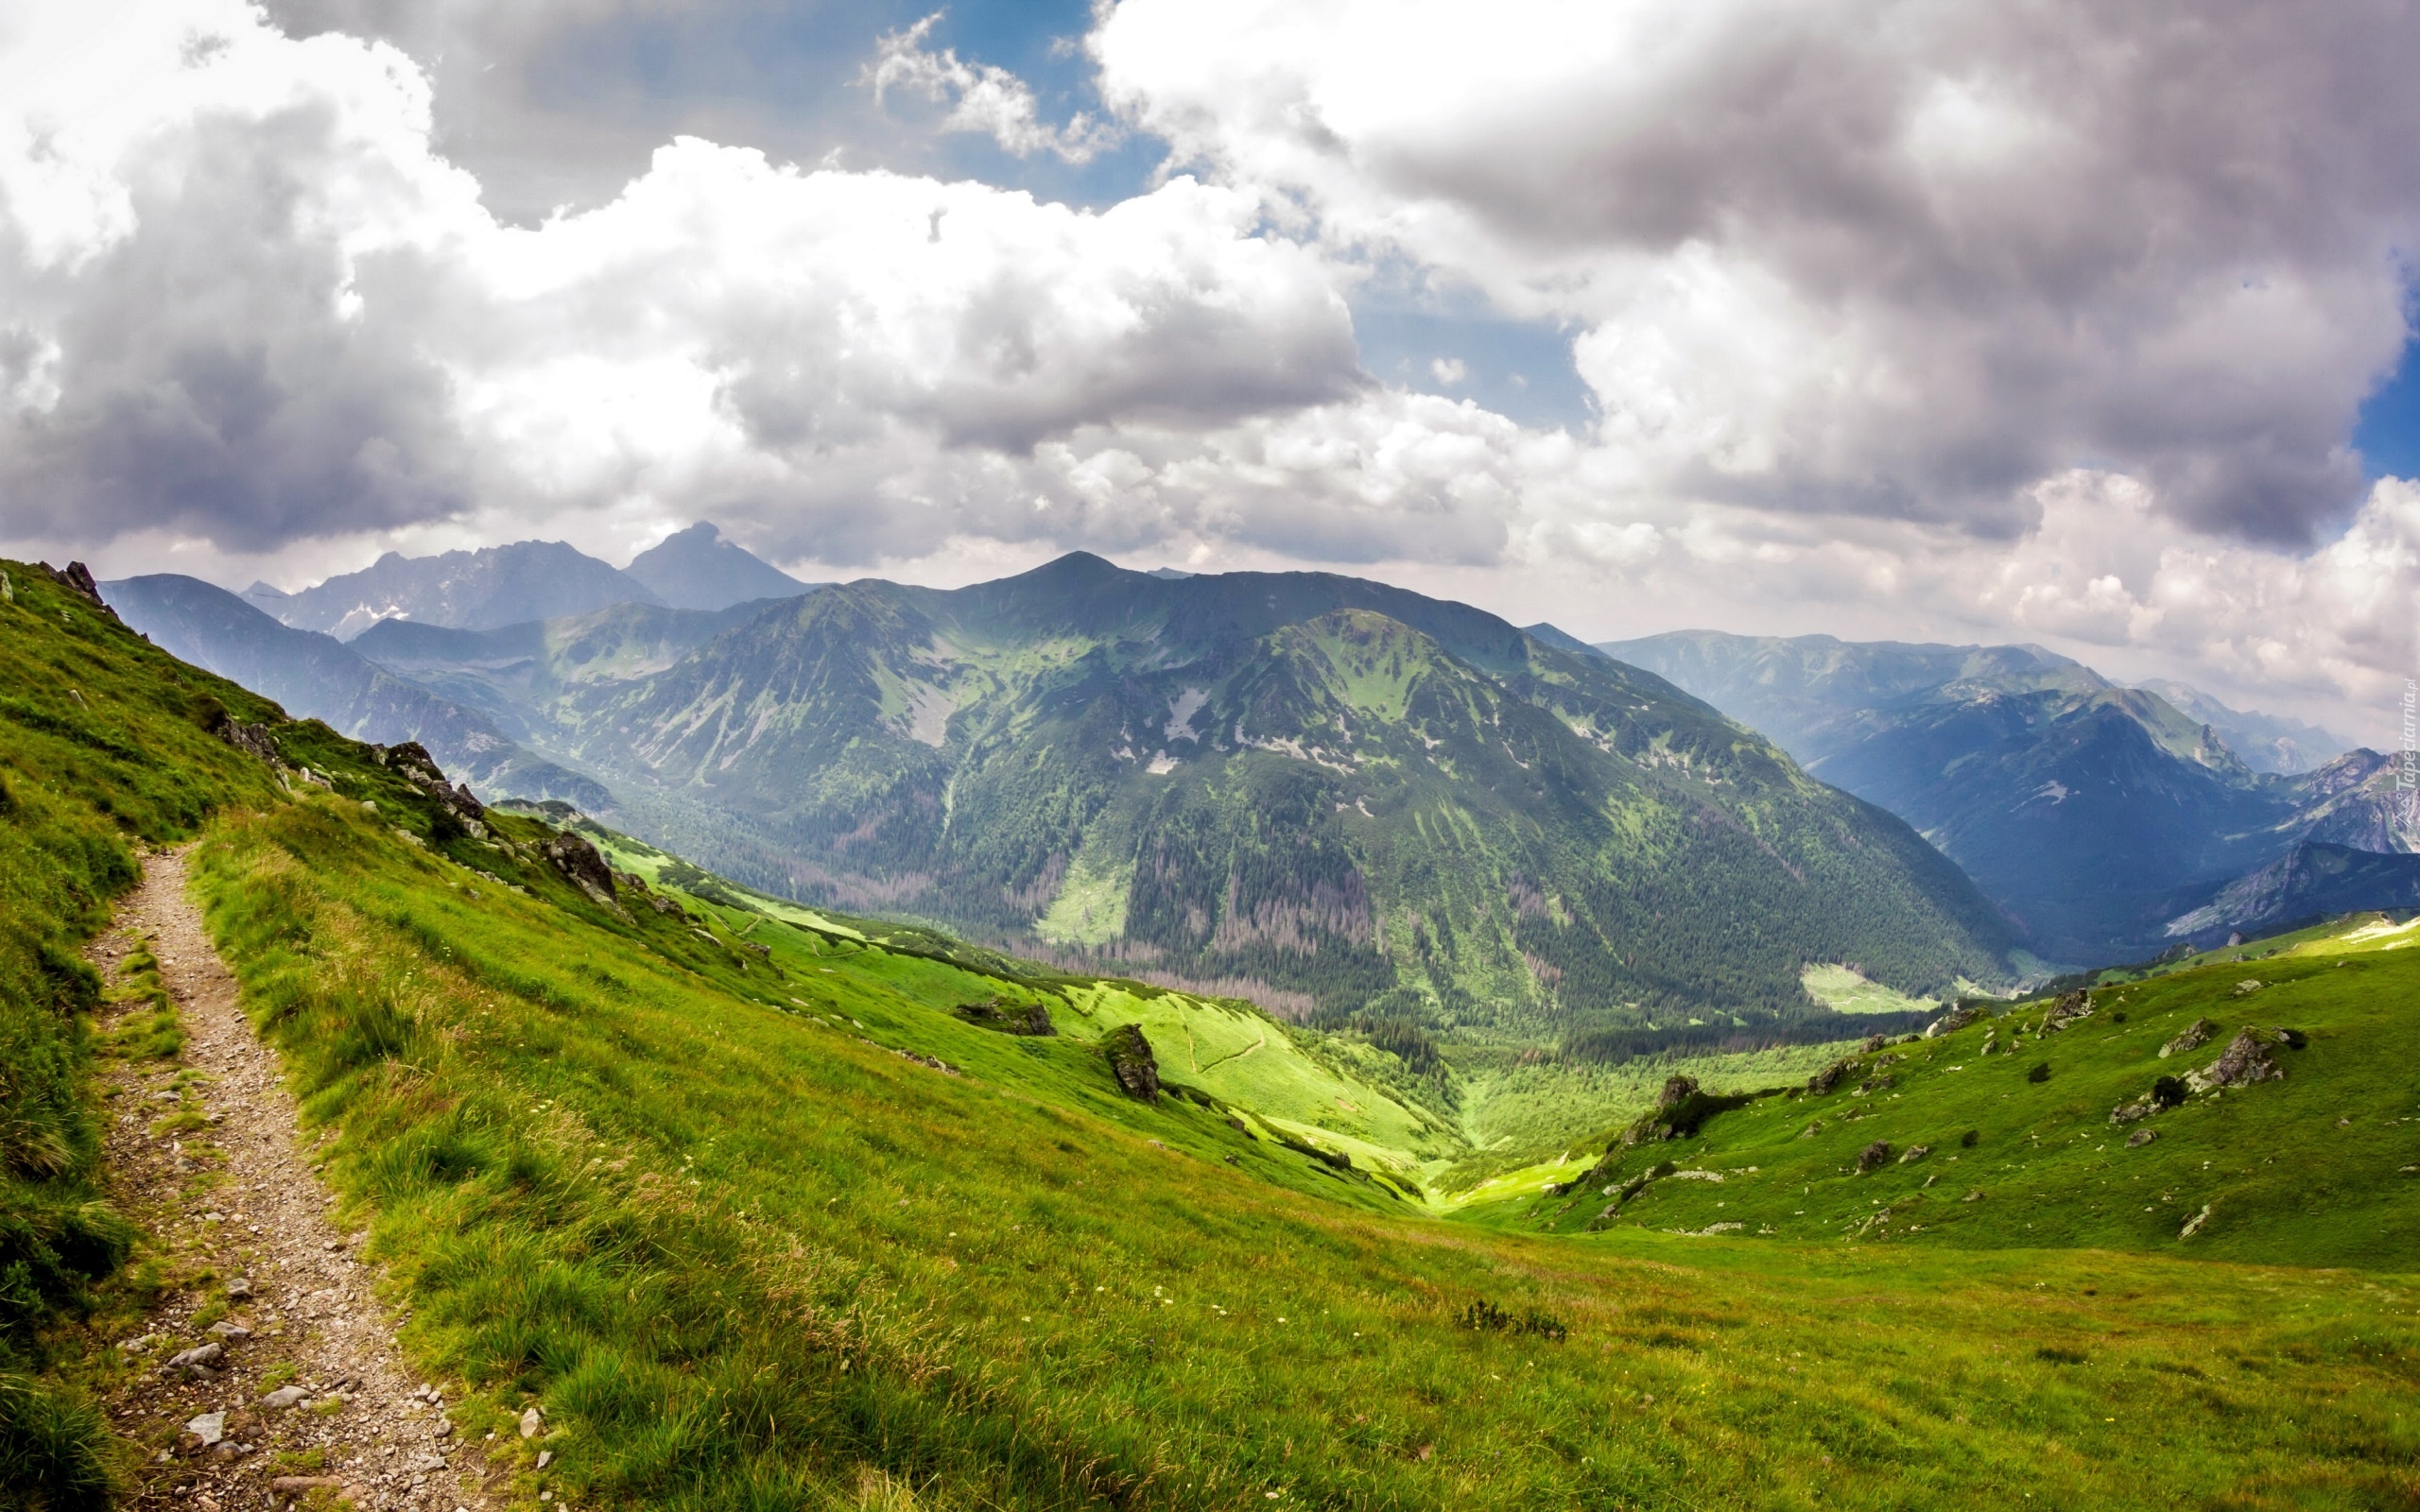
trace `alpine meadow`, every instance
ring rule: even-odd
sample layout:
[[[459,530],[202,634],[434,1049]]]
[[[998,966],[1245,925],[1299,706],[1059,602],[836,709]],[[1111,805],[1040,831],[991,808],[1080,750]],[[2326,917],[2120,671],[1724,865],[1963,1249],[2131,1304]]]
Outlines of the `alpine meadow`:
[[[2409,4],[1536,0],[10,0],[0,11],[0,1512],[2420,1512],[2420,9]]]

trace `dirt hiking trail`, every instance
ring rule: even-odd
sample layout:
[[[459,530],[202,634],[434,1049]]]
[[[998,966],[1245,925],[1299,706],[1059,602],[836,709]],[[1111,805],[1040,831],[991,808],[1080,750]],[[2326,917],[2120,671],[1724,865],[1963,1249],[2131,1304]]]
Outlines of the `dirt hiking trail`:
[[[134,1372],[109,1405],[115,1428],[145,1452],[134,1505],[194,1507],[205,1512],[351,1503],[359,1508],[488,1508],[503,1502],[480,1484],[486,1457],[456,1437],[441,1396],[408,1373],[392,1346],[395,1324],[372,1294],[372,1268],[354,1257],[355,1239],[335,1226],[333,1200],[315,1177],[275,1052],[262,1042],[237,1005],[237,985],[216,954],[186,890],[185,850],[148,855],[140,887],[118,904],[113,927],[91,947],[92,961],[114,986],[126,956],[147,944],[181,1016],[186,1040],[179,1058],[115,1062],[108,1144],[116,1201],[150,1232],[168,1280],[135,1338],[121,1341]],[[116,1011],[149,1013],[148,1004],[116,1005]]]

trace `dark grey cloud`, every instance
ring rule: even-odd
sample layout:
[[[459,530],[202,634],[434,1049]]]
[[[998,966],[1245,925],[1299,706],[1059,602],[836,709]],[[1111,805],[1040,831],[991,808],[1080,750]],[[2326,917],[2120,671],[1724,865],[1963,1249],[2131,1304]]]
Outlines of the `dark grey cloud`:
[[[2171,514],[2207,531],[2302,542],[2344,519],[2363,481],[2345,446],[2359,404],[2402,348],[2404,265],[2420,227],[2420,20],[2408,3],[2014,5],[1723,0],[1684,7],[1222,6],[1197,0],[1130,0],[1098,42],[1113,99],[1192,161],[1299,202],[1337,246],[1413,260],[1482,284],[1509,309],[1563,316],[1591,328],[1580,351],[1616,442],[1667,451],[1674,478],[1712,497],[2018,527],[2017,492],[2069,465],[2114,465],[2153,480]]]
[[[424,274],[408,252],[348,252],[349,227],[323,218],[329,180],[352,169],[335,108],[322,100],[247,119],[204,114],[187,129],[147,142],[124,179],[132,231],[88,258],[41,266],[18,232],[0,245],[0,279],[13,351],[43,353],[42,377],[53,402],[0,409],[0,507],[10,534],[92,541],[147,528],[194,533],[235,549],[268,549],[291,540],[390,528],[446,516],[465,504],[469,457],[452,419],[448,376],[420,343]]]

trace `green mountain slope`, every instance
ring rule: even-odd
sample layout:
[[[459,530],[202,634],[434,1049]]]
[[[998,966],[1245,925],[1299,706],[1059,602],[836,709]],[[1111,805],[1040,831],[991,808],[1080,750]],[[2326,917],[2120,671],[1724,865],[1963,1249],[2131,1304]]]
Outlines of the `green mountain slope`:
[[[1304,573],[1159,579],[1079,555],[1019,577],[947,593],[860,581],[761,613],[657,672],[531,693],[526,728],[532,744],[610,781],[623,823],[756,885],[831,906],[915,912],[999,941],[1249,995],[1299,1015],[1352,1016],[1603,1056],[1676,1043],[1835,1037],[1841,1029],[1799,985],[1808,964],[1847,963],[1912,994],[2003,977],[2007,928],[1957,870],[1890,816],[1807,778],[1779,750],[1651,676],[1547,645],[1480,611],[1355,579]]]
[[[1872,1046],[1825,1077],[1711,1115],[1695,1137],[1615,1145],[1570,1191],[1498,1208],[1495,1218],[1556,1232],[1616,1226],[1802,1240],[1978,1247],[2062,1246],[2287,1263],[2404,1267],[2420,1249],[2420,1095],[2407,1056],[2420,975],[2414,931],[2365,916],[2288,939],[2238,948],[2060,1000],[2039,999],[1937,1037]],[[2245,1034],[2260,1068],[2279,1074],[2195,1090]]]
[[[596,806],[610,802],[610,795],[591,779],[529,756],[478,711],[382,669],[330,635],[284,626],[235,595],[187,576],[156,575],[99,584],[103,597],[127,624],[176,657],[203,667],[358,739],[385,743],[419,742],[452,770],[484,789],[528,796],[563,798]]]
[[[2274,862],[2307,838],[2381,851],[2411,849],[2394,800],[2392,761],[2359,749],[2298,776],[2265,775],[2245,765],[2216,733],[2149,690],[2118,687],[2086,667],[2036,647],[1845,643],[1828,636],[1758,638],[1691,631],[1604,644],[1604,654],[1651,668],[1774,739],[1818,776],[1907,818],[2028,928],[2032,950],[2058,961],[2096,961],[2152,954],[2169,943],[2168,925],[2232,879]]]
[[[307,763],[330,786],[293,781],[202,734],[201,680],[94,613],[54,631],[47,598],[5,624],[33,707],[143,755],[111,765],[26,743],[37,725],[0,721],[0,758],[40,753],[78,764],[77,822],[134,806],[147,781],[217,783],[194,867],[214,934],[301,1100],[347,1225],[366,1227],[413,1368],[442,1383],[465,1454],[493,1456],[514,1504],[667,1508],[1430,1506],[2387,1505],[2411,1497],[2420,1447],[2408,1409],[2420,1370],[2411,1279],[2392,1272],[2293,1271],[2116,1253],[1703,1241],[1627,1228],[1581,1237],[1530,1236],[1436,1219],[1210,1096],[1127,1097],[1084,1029],[1142,994],[858,919],[774,919],[666,855],[648,887],[601,884],[542,817],[490,810],[476,829],[398,760],[242,700],[283,764]],[[132,1371],[108,1333],[60,1327],[52,1348],[88,1371]],[[958,1011],[1043,1005],[1060,1036],[1010,1035]],[[258,1392],[272,1349],[230,1350],[230,1395]],[[512,1425],[541,1406],[549,1465]],[[185,1135],[206,1197],[212,1131]],[[126,710],[67,698],[101,681]]]

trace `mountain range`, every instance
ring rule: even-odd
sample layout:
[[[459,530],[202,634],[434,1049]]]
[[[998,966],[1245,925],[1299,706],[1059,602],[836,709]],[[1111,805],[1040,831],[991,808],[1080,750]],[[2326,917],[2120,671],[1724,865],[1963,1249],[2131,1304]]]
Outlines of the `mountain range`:
[[[109,585],[130,621],[177,650],[366,739],[418,739],[494,793],[568,799],[762,887],[820,904],[906,912],[1012,947],[1252,995],[1292,1013],[1614,1054],[1660,1044],[1830,1032],[1800,978],[1844,965],[1883,989],[1862,1008],[2007,981],[2037,966],[2138,958],[2169,944],[2169,924],[2308,840],[2378,851],[2408,849],[2386,760],[2308,726],[2232,710],[2184,687],[2127,688],[2040,647],[1921,645],[1683,633],[1599,645],[1374,583],[1326,575],[1127,573],[1081,553],[1023,576],[946,592],[871,580],[813,591],[697,524],[619,571],[543,541],[380,566],[295,596],[319,615],[365,603],[362,578],[392,590],[349,643],[274,623],[208,585],[163,577]],[[570,575],[544,603],[620,595],[579,611],[500,624],[515,583],[566,564]],[[2274,766],[2331,756],[2309,771],[2255,770],[2227,733]]]
[[[1783,752],[1657,678],[1537,640],[1481,611],[1357,579],[1317,574],[1141,575],[1080,553],[1023,576],[945,593],[873,580],[711,611],[640,602],[486,629],[387,616],[344,645],[313,636],[314,654],[342,653],[343,678],[279,673],[302,644],[221,612],[217,625],[280,650],[176,641],[204,664],[242,667],[310,713],[312,676],[337,689],[366,665],[461,724],[601,782],[578,802],[751,883],[815,903],[908,912],[1030,950],[1241,991],[1290,1011],[1610,1054],[1660,1044],[1831,1036],[1840,1022],[1800,985],[1810,965],[1846,965],[1900,992],[1931,996],[2010,977],[2011,930],[1969,882],[1895,817],[1808,779]],[[129,595],[130,624],[151,626],[163,593]],[[330,719],[380,734],[348,704]]]
[[[347,641],[383,621],[399,619],[450,627],[482,629],[579,614],[620,605],[714,610],[751,600],[793,596],[814,591],[723,538],[716,525],[700,522],[640,554],[626,569],[617,569],[563,542],[529,541],[413,558],[390,551],[363,571],[338,576],[292,594],[257,581],[241,595],[251,606],[290,627],[325,632]]]
[[[1482,611],[1353,578],[1299,573],[1155,577],[1079,554],[1017,577],[949,592],[864,580],[775,606],[700,642],[708,626],[641,610],[487,638],[395,626],[363,638],[365,655],[496,715],[537,748],[606,781],[627,823],[746,880],[809,902],[908,911],[1001,940],[1236,988],[1290,1007],[1579,1046],[1838,1030],[1799,987],[1808,963],[1843,961],[1910,993],[2006,977],[2007,928],[1962,876],[1893,816],[1807,779],[1784,753],[1655,677],[1547,645]],[[587,672],[620,656],[630,676]]]
[[[2123,959],[2163,948],[2180,898],[2205,897],[2235,879],[2277,861],[2305,839],[2376,851],[2410,850],[2414,838],[2394,799],[2392,760],[2362,748],[2344,752],[2306,772],[2260,771],[2246,764],[2214,723],[2196,719],[2152,689],[2120,687],[2084,665],[2036,647],[1851,643],[1826,636],[1764,638],[1688,631],[1599,645],[1604,656],[1653,670],[1773,739],[1817,776],[1908,818],[2024,926],[2035,952],[2055,960],[2086,963]],[[2222,714],[2273,764],[2280,737],[2310,758],[2336,743],[2322,730],[2231,710],[2184,689],[2199,709]]]
[[[155,575],[102,583],[101,595],[127,624],[176,658],[218,670],[218,674],[357,739],[387,744],[418,741],[448,767],[489,789],[594,805],[610,804],[610,795],[596,781],[528,753],[483,713],[379,668],[330,635],[285,627],[225,590],[182,575]]]

